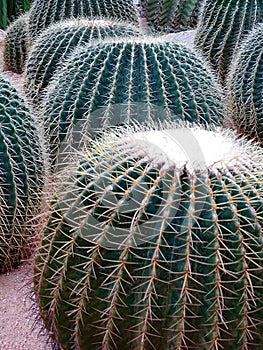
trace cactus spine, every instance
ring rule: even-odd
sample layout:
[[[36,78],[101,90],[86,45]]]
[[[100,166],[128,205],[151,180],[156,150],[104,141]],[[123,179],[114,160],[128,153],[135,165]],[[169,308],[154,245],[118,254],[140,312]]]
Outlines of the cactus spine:
[[[28,12],[17,19],[7,28],[7,32],[5,37],[4,46],[4,62],[7,69],[19,74],[21,74],[23,71],[29,48],[28,20]]]
[[[17,265],[25,254],[28,253],[29,244],[29,240],[32,234],[27,226],[27,221],[31,219],[39,203],[43,185],[44,167],[41,144],[29,110],[23,98],[16,90],[3,76],[0,76],[0,181],[0,271],[3,272]]]
[[[199,57],[197,53],[177,43],[165,41],[163,38],[142,37],[138,38],[123,38],[94,43],[75,50],[60,69],[49,86],[45,97],[43,101],[41,114],[43,117],[53,159],[58,156],[60,143],[74,130],[74,124],[83,125],[82,132],[94,137],[97,131],[107,127],[137,120],[141,123],[148,123],[153,119],[170,120],[174,118],[193,122],[208,123],[219,123],[224,117],[223,99],[221,90],[209,68],[205,64],[203,58]]]
[[[40,35],[32,47],[30,51],[25,70],[24,79],[25,88],[30,98],[36,107],[39,106],[39,102],[41,98],[42,92],[47,86],[59,64],[77,45],[88,43],[93,39],[103,39],[107,37],[129,36],[139,36],[140,30],[134,26],[128,24],[128,23],[104,20],[73,19],[53,24]]]
[[[263,112],[262,95],[263,89],[262,85],[263,63],[263,52],[262,48],[263,42],[262,35],[263,25],[259,24],[256,28],[255,27],[242,43],[237,54],[234,57],[230,66],[230,69],[227,81],[228,101],[228,107],[230,116],[231,116],[235,126],[240,132],[246,134],[260,142],[263,143],[263,130],[262,126],[263,118]]]
[[[243,38],[256,23],[263,20],[262,4],[262,0],[205,0],[201,10],[195,38],[195,44],[210,61],[218,74],[222,81],[224,81],[228,70],[231,59],[236,52],[240,43]]]
[[[73,18],[86,17],[90,19],[101,18],[108,18],[118,20],[126,21],[138,24],[138,15],[132,0],[120,0],[116,1],[110,0],[98,0],[94,1],[86,0],[48,0],[44,1],[40,0],[35,0],[30,11],[29,22],[29,31],[32,39],[34,39],[41,31],[49,26],[49,25],[62,20]]]
[[[63,182],[54,200],[34,267],[34,289],[45,326],[63,350],[76,349],[127,349],[131,350],[214,349],[224,348],[228,350],[259,349],[263,346],[262,333],[262,310],[263,302],[262,289],[263,271],[262,230],[263,198],[262,150],[229,132],[216,129],[210,131],[195,127],[172,127],[165,129],[134,133],[130,131],[112,133],[96,143],[92,150],[72,170],[68,178]],[[193,151],[188,144],[194,144],[198,147]]]

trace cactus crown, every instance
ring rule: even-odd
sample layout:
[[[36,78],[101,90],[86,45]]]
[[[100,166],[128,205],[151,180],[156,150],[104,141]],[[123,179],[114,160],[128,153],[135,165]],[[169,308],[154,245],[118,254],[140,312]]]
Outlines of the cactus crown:
[[[262,99],[262,81],[263,65],[262,48],[263,42],[262,35],[263,25],[259,23],[248,35],[242,42],[238,51],[231,63],[227,80],[227,96],[229,113],[233,121],[236,128],[241,132],[246,134],[260,142],[263,143],[263,137],[262,122],[263,118]]]
[[[0,271],[4,271],[16,265],[28,250],[29,238],[33,235],[26,226],[27,221],[31,219],[33,214],[36,209],[39,202],[44,180],[44,162],[42,156],[42,152],[41,143],[29,109],[26,104],[24,99],[9,82],[1,74],[0,79],[0,184],[0,248]]]
[[[112,133],[96,142],[94,147],[78,164],[62,184],[53,203],[51,215],[45,228],[42,243],[35,261],[34,288],[45,325],[63,349],[79,348],[86,349],[86,344],[98,349],[128,349],[190,349],[211,348],[244,349],[247,343],[262,345],[261,331],[263,327],[260,323],[263,303],[262,292],[262,223],[263,211],[262,182],[262,150],[243,139],[238,139],[234,133],[216,129],[209,131],[195,127],[179,128],[173,126],[167,129],[135,133],[129,131]],[[189,149],[189,141],[199,146],[198,165],[194,149]],[[175,152],[165,153],[171,147],[177,150],[180,158],[178,163]],[[164,162],[164,156],[170,160]],[[217,147],[223,145],[222,151]]]
[[[23,71],[28,52],[29,48],[29,42],[28,23],[29,17],[27,13],[18,18],[14,22],[10,24],[7,30],[4,43],[4,62],[7,68],[12,71],[16,73],[21,74]]]
[[[201,9],[195,39],[195,44],[210,61],[218,74],[222,81],[224,81],[226,76],[231,59],[236,52],[242,39],[256,23],[263,20],[262,4],[262,0],[205,0]]]
[[[219,123],[224,118],[224,110],[222,104],[222,92],[211,71],[204,63],[203,59],[195,52],[180,44],[166,41],[162,38],[144,37],[137,38],[122,38],[100,42],[96,42],[74,50],[60,69],[49,86],[45,97],[42,102],[42,114],[44,118],[52,156],[57,158],[59,145],[65,138],[73,132],[76,124],[80,127],[80,132],[94,137],[97,131],[109,126],[122,124],[137,120],[141,123],[146,123],[153,119],[157,120],[178,119],[194,122],[207,123]]]
[[[32,47],[30,51],[25,70],[25,86],[28,94],[35,106],[39,106],[40,101],[43,90],[48,84],[61,61],[78,45],[88,43],[92,40],[97,38],[101,40],[107,37],[128,36],[137,36],[142,32],[138,28],[125,22],[105,20],[91,20],[83,18],[76,20],[76,19],[59,22],[52,25],[40,35]]]
[[[116,1],[110,0],[98,0],[94,1],[86,0],[44,0],[46,1],[39,0],[35,0],[30,11],[29,25],[30,37],[35,38],[43,29],[47,28],[50,24],[66,19],[84,17],[91,19],[100,18],[110,18],[112,19],[126,21],[138,24],[138,15],[132,0],[120,0]]]

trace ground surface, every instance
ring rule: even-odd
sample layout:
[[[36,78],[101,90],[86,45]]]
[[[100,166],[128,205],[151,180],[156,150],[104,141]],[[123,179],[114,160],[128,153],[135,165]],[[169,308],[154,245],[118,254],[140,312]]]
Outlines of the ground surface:
[[[28,263],[25,263],[15,270],[6,274],[0,275],[0,350],[51,350],[52,348],[50,344],[46,344],[48,338],[41,334],[41,327],[40,323],[34,324],[35,318],[37,316],[32,315],[32,303],[30,299],[30,289],[32,277],[32,264]],[[193,44],[194,30],[168,35],[169,40],[178,40],[191,46]],[[4,32],[0,30],[0,71],[4,68],[2,52],[3,48]],[[19,75],[9,72],[3,73],[16,83],[15,84],[21,87],[21,78]]]

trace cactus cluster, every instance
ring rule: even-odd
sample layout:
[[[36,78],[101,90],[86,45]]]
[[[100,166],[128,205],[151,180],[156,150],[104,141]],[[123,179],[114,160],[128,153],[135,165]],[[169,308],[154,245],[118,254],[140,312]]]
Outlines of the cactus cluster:
[[[263,121],[263,109],[262,96],[263,88],[262,84],[263,64],[263,40],[262,35],[263,25],[259,24],[256,28],[255,27],[242,43],[237,54],[233,58],[227,79],[227,93],[229,114],[231,116],[235,126],[240,132],[254,138],[262,144],[263,142],[263,129],[262,125]]]
[[[74,131],[74,124],[83,125],[81,132],[94,136],[99,131],[106,127],[120,124],[129,123],[136,120],[141,123],[148,123],[152,120],[164,120],[179,119],[192,122],[209,123],[218,123],[224,119],[224,112],[222,92],[212,73],[202,58],[195,52],[180,44],[166,41],[162,38],[142,37],[135,38],[121,38],[94,43],[75,49],[61,67],[48,87],[47,93],[42,102],[41,116],[43,117],[52,158],[56,160],[61,142]]]
[[[62,182],[52,205],[50,217],[44,230],[42,242],[35,259],[34,274],[34,289],[45,325],[62,350],[77,349],[81,350],[118,349],[132,350],[213,349],[223,348],[228,350],[261,349],[263,345],[262,335],[263,279],[262,221],[263,217],[263,192],[262,150],[243,139],[238,139],[235,133],[218,129],[206,130],[197,126],[189,127],[171,125],[165,129],[134,131],[128,128],[110,133],[94,144],[92,149],[74,166],[68,176]]]
[[[29,97],[35,106],[39,106],[43,91],[47,86],[58,67],[60,62],[78,45],[88,43],[92,40],[97,39],[103,40],[107,37],[130,36],[137,36],[142,32],[136,27],[124,22],[104,20],[73,19],[60,22],[53,24],[40,35],[32,47],[30,51],[25,69],[24,78],[24,84]]]
[[[18,18],[12,23],[10,25],[7,29],[4,44],[4,62],[7,69],[19,74],[21,74],[23,71],[25,63],[29,49],[30,43],[29,45],[28,22],[28,12]]]
[[[29,109],[24,99],[4,76],[0,75],[0,185],[0,271],[2,272],[16,266],[24,255],[28,253],[29,243],[29,238],[32,237],[32,233],[26,224],[32,217],[40,200],[44,178],[44,164],[41,144],[37,130]]]
[[[49,25],[62,20],[73,18],[86,17],[90,19],[101,18],[120,19],[118,20],[126,21],[138,24],[138,16],[137,11],[133,3],[133,0],[116,0],[118,1],[110,0],[67,0],[35,0],[30,11],[29,18],[29,30],[31,38],[34,39],[39,35],[41,31],[49,26]]]
[[[263,21],[263,5],[261,0],[205,0],[201,10],[195,38],[195,44],[209,60],[220,78],[222,82],[224,82],[229,66],[229,64],[234,54],[236,53],[241,41],[244,37],[253,27],[257,23]]]
[[[200,0],[141,0],[141,6],[143,10],[143,15],[147,20],[151,24],[155,27],[156,30],[165,30],[169,27],[170,28],[178,28],[181,26],[195,26],[197,22],[197,17],[198,9],[200,6]]]

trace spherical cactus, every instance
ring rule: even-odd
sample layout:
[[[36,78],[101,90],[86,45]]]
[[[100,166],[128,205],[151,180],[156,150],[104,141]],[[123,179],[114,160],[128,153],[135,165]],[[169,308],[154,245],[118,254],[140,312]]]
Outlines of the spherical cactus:
[[[204,123],[217,123],[223,120],[224,113],[222,92],[212,73],[202,58],[195,52],[180,44],[166,41],[162,38],[144,37],[137,38],[123,38],[90,44],[73,51],[53,79],[42,102],[43,107],[41,111],[44,121],[50,146],[50,153],[55,160],[58,155],[61,142],[74,131],[74,127],[77,123],[82,133],[92,136],[106,127],[130,122],[136,120],[141,123],[149,123],[150,120],[169,119],[177,118],[183,120]]]
[[[39,203],[43,186],[44,176],[44,163],[42,153],[41,143],[29,109],[26,104],[24,99],[9,82],[7,79],[0,75],[0,271],[3,272],[17,265],[24,256],[28,253],[30,236],[32,238],[32,233],[26,223],[31,220]]]
[[[263,25],[259,24],[246,38],[242,43],[236,55],[234,56],[231,64],[227,81],[227,87],[228,107],[230,116],[231,116],[235,126],[240,132],[246,134],[255,139],[263,144],[263,105],[262,98],[263,88],[262,84],[263,64],[263,40],[262,35]]]
[[[34,288],[41,316],[47,329],[63,350],[74,349],[84,350],[91,349],[167,350],[178,349],[221,349],[234,350],[262,348],[263,266],[263,239],[262,230],[263,208],[263,191],[262,150],[231,132],[218,129],[206,130],[199,127],[171,127],[163,129],[143,131],[134,133],[130,130],[113,132],[100,140],[94,146],[62,182],[52,205],[51,214],[43,232],[42,242],[35,259],[34,274]]]
[[[12,23],[10,25],[7,29],[7,31],[4,42],[4,62],[7,69],[19,74],[23,73],[24,66],[27,56],[30,44],[29,45],[28,22],[28,12],[20,17]]]
[[[128,36],[138,36],[140,33],[140,29],[127,23],[104,20],[94,20],[82,19],[74,20],[74,19],[56,23],[52,25],[41,34],[32,47],[30,51],[25,70],[24,78],[26,90],[33,103],[37,107],[41,98],[41,94],[43,90],[48,84],[58,66],[60,61],[64,59],[77,45],[87,43],[96,38],[103,39],[107,37]]]
[[[72,18],[86,17],[90,19],[101,18],[106,18],[117,19],[138,24],[138,15],[133,0],[120,0],[116,1],[110,0],[72,0],[48,0],[44,1],[40,0],[35,0],[30,11],[29,20],[29,31],[32,39],[34,39],[41,31],[49,26],[49,25],[62,20]]]
[[[239,45],[243,38],[256,23],[263,20],[263,14],[262,10],[263,6],[261,0],[205,0],[201,10],[195,38],[195,44],[209,60],[223,82],[227,73],[232,56],[236,53]]]
[[[141,5],[143,9],[143,14],[148,21],[159,31],[168,29],[166,27],[173,28],[178,28],[182,25],[184,26],[188,25],[193,26],[197,23],[195,18],[198,2],[200,6],[200,0],[142,0]]]

